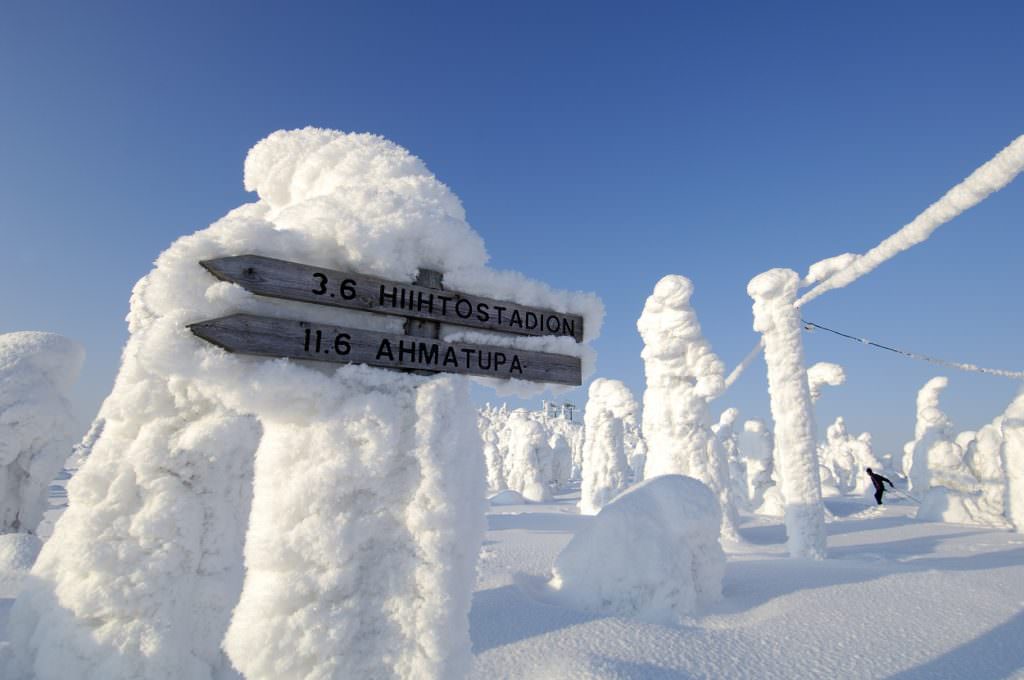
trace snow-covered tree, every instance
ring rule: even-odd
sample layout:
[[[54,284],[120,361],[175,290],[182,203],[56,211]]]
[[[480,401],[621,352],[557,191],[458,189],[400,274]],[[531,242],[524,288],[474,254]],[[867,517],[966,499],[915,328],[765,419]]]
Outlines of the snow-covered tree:
[[[1002,445],[1000,454],[1006,473],[1007,484],[1006,499],[1006,514],[1018,532],[1024,533],[1024,391],[1022,391],[1007,409],[1001,422]]]
[[[72,340],[56,334],[36,332],[16,332],[0,335],[0,533],[34,532],[42,518],[48,485],[59,471],[70,450],[75,425],[68,398],[84,359],[84,349]]]
[[[596,379],[590,385],[584,419],[586,435],[584,445],[583,471],[580,506],[581,514],[594,515],[629,485],[629,469],[625,451],[624,422],[628,416],[636,417],[637,405],[630,391],[620,380]]]
[[[507,427],[509,447],[505,462],[505,477],[508,488],[518,492],[528,501],[543,502],[551,499],[551,493],[549,488],[551,451],[548,444],[548,439],[541,424],[529,416],[525,409],[517,409],[510,414]]]
[[[739,453],[744,463],[747,489],[747,507],[752,510],[758,510],[764,502],[766,491],[776,483],[772,480],[773,464],[772,454],[774,445],[771,433],[764,421],[757,419],[749,419],[744,422],[743,429],[738,435]]]
[[[843,384],[846,379],[845,373],[842,367],[838,364],[827,362],[818,362],[807,369],[807,376],[812,402],[817,402],[821,395],[821,391],[824,386],[838,386]]]
[[[730,502],[731,492],[728,463],[724,452],[715,442],[708,403],[725,391],[724,366],[703,336],[697,316],[690,303],[694,287],[688,278],[670,274],[660,280],[646,302],[637,326],[645,344],[642,354],[645,366],[646,388],[643,399],[643,433],[648,449],[644,476],[648,479],[662,474],[682,474],[696,478],[709,486],[722,503],[722,533],[730,539],[738,536],[736,510]]]
[[[883,471],[883,466],[873,454],[870,432],[855,436],[849,433],[843,417],[839,416],[826,430],[826,439],[818,448],[819,461],[822,467],[827,471],[839,493],[863,493],[874,487],[864,470],[869,467],[878,472]]]
[[[767,364],[771,411],[775,422],[775,450],[774,461],[781,475],[781,493],[784,500],[788,550],[792,557],[824,558],[826,553],[826,539],[819,466],[817,461],[815,427],[800,335],[802,326],[795,302],[800,279],[793,270],[775,269],[760,274],[749,282],[747,292],[753,298],[754,329],[762,333],[765,359]]]

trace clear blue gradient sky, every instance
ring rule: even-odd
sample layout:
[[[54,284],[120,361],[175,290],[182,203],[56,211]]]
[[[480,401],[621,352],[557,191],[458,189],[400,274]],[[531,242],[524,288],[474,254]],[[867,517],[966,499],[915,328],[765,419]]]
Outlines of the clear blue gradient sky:
[[[132,287],[166,246],[254,197],[241,188],[246,149],[273,130],[309,125],[379,133],[409,148],[461,197],[497,268],[515,269],[556,286],[597,292],[608,307],[597,375],[622,379],[640,395],[644,384],[636,320],[655,282],[666,273],[684,274],[696,283],[695,305],[707,337],[731,369],[756,341],[745,283],[773,266],[798,269],[844,251],[862,252],[904,224],[1024,130],[1024,3],[586,3],[9,3],[0,9],[0,332],[47,329],[80,340],[89,353],[74,405],[84,428],[111,387],[127,332],[124,320]],[[864,279],[808,304],[805,317],[823,324],[930,355],[1021,370],[1024,180],[1020,180]],[[828,391],[818,406],[819,433],[839,413],[853,432],[872,431],[879,451],[896,451],[912,434],[916,391],[938,369],[817,332],[804,337],[808,362],[831,359],[847,368],[848,385]],[[1007,379],[956,373],[943,403],[960,429],[975,428],[1001,412],[1020,386]],[[764,362],[758,362],[713,408],[738,406],[746,417],[768,415]],[[567,395],[582,406],[583,390]]]

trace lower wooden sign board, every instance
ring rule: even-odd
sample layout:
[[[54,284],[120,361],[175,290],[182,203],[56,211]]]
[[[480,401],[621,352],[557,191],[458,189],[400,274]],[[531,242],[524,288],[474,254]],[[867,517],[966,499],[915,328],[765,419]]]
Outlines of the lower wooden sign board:
[[[562,384],[576,386],[581,385],[581,363],[578,357],[504,347],[462,343],[448,343],[440,340],[341,327],[303,321],[243,314],[236,314],[189,325],[190,330],[199,337],[232,352],[270,357],[280,357],[338,363],[357,363],[393,369],[413,369]]]

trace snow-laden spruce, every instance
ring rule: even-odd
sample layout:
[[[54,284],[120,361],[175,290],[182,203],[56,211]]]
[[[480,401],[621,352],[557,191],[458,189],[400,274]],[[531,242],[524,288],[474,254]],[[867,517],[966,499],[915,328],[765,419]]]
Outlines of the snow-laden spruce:
[[[738,433],[737,441],[740,455],[743,461],[746,476],[747,492],[747,507],[758,512],[764,502],[766,491],[775,484],[772,478],[773,468],[773,451],[774,445],[771,432],[764,421],[755,418],[744,421],[742,432]]]
[[[871,434],[866,432],[859,435],[854,435],[848,432],[844,418],[840,416],[827,428],[825,441],[818,446],[819,461],[823,471],[827,471],[834,483],[837,493],[852,493],[865,494],[874,487],[864,470],[869,467],[882,474],[883,466],[873,453]]]
[[[630,472],[625,447],[624,432],[625,422],[631,419],[635,421],[638,409],[635,399],[626,385],[620,381],[600,378],[593,381],[589,388],[584,420],[585,432],[580,508],[582,514],[593,515],[628,486]]]
[[[725,452],[716,445],[711,427],[713,423],[708,404],[725,390],[724,366],[703,336],[696,314],[690,303],[694,287],[688,278],[671,274],[660,280],[646,302],[637,326],[645,344],[641,355],[644,361],[646,384],[643,400],[643,435],[648,449],[644,477],[649,478],[666,474],[679,474],[691,476],[707,484],[721,500],[723,536],[737,538],[737,517]]]
[[[807,376],[812,402],[817,402],[821,395],[823,386],[839,386],[845,383],[846,377],[843,368],[838,364],[827,362],[818,362],[807,369]]]
[[[1007,409],[1001,422],[1001,457],[1006,473],[1006,514],[1018,532],[1024,533],[1024,390],[1022,390]]]
[[[921,500],[916,519],[1002,527],[1009,527],[1011,523],[1007,516],[1006,499],[1007,485],[1005,465],[999,454],[1002,443],[1002,423],[1005,416],[1000,416],[977,432],[965,431],[955,435],[952,422],[941,409],[940,394],[948,385],[947,377],[937,377],[928,381],[918,394],[915,439],[905,445],[905,460],[909,468],[911,489]]]
[[[507,427],[508,445],[508,452],[504,462],[504,471],[507,488],[518,492],[528,500],[538,502],[550,500],[552,496],[550,486],[552,453],[548,443],[548,437],[542,425],[530,416],[525,409],[517,409],[509,415]]]
[[[577,609],[621,616],[633,616],[657,622],[678,624],[682,618],[721,598],[726,559],[719,540],[721,522],[719,500],[713,492],[697,480],[679,475],[664,475],[649,479],[632,487],[603,508],[590,524],[576,534],[557,557],[550,584],[560,600]]]
[[[459,199],[406,150],[378,136],[311,129],[275,133],[252,148],[245,162],[245,184],[260,200],[235,209],[209,227],[172,243],[132,292],[129,338],[113,391],[102,406],[103,430],[81,470],[69,485],[69,503],[12,612],[9,630],[18,665],[4,677],[65,678],[69,668],[82,678],[200,679],[230,676],[232,664],[250,678],[457,677],[471,661],[467,619],[472,573],[483,530],[484,475],[482,453],[464,377],[419,377],[360,366],[334,366],[233,355],[195,337],[186,325],[239,312],[402,333],[402,318],[264,298],[212,277],[198,264],[203,259],[251,253],[411,283],[421,268],[443,271],[445,287],[584,315],[588,340],[597,334],[602,312],[597,298],[553,290],[514,273],[488,270],[483,242],[467,223]],[[581,355],[587,372],[594,354],[569,338],[505,338],[500,341],[520,348]],[[442,339],[451,339],[459,330],[442,324]],[[237,623],[225,639],[234,609]]]
[[[940,410],[939,400],[941,392],[948,386],[948,378],[941,376],[930,379],[919,391],[916,400],[916,415],[914,440],[904,445],[903,468],[909,479],[909,487],[912,492],[923,494],[930,488],[933,464],[929,462],[932,457],[931,450],[936,447],[935,462],[938,463],[940,458],[959,458],[949,451],[954,444],[953,427],[947,416]]]
[[[70,450],[75,426],[69,400],[70,391],[76,381],[84,359],[84,349],[72,340],[56,334],[39,332],[16,332],[0,335],[0,533],[35,532],[45,508],[47,487],[60,470]]]
[[[767,368],[771,411],[775,424],[774,435],[775,439],[774,462],[781,475],[780,491],[785,503],[785,519],[788,551],[792,557],[825,558],[826,539],[820,477],[816,448],[816,438],[810,392],[804,364],[801,337],[802,324],[795,303],[799,277],[793,270],[773,269],[758,275],[749,282],[747,290],[753,300],[754,330],[762,333]]]

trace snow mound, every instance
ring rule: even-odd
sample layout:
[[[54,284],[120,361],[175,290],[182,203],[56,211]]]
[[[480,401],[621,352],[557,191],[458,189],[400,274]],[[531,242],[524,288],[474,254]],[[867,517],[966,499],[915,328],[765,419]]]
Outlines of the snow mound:
[[[491,506],[519,505],[526,504],[529,502],[518,492],[510,489],[506,489],[495,494],[488,499]]]
[[[603,508],[588,527],[576,534],[556,559],[550,585],[568,605],[583,610],[625,616],[632,616],[661,623],[676,623],[699,608],[720,599],[726,558],[719,542],[721,511],[717,497],[708,487],[695,479],[679,475],[665,475],[642,482],[619,496]]]
[[[1009,523],[1001,518],[994,518],[981,507],[981,492],[970,493],[948,488],[944,486],[936,486],[930,488],[923,496],[915,518],[920,521],[929,521],[1009,528]]]

